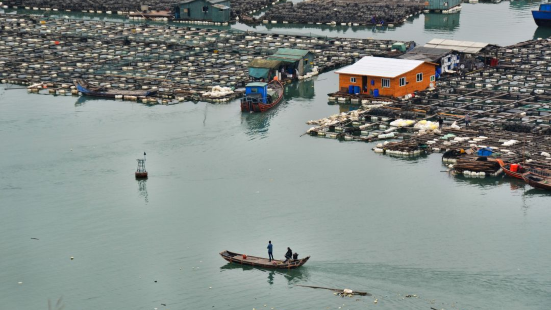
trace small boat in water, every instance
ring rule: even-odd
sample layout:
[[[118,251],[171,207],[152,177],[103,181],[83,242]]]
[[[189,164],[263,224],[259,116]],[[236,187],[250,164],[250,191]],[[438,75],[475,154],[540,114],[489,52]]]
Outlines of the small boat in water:
[[[302,259],[292,259],[285,263],[281,260],[273,260],[271,261],[267,258],[257,257],[253,256],[249,256],[242,254],[231,252],[226,250],[220,253],[220,254],[227,262],[239,264],[271,269],[294,269],[299,267],[305,264],[309,260],[310,256],[308,256]]]
[[[533,10],[532,13],[535,23],[539,26],[544,26],[551,27],[551,3],[546,3],[544,4],[540,4],[539,9],[540,10]]]
[[[156,94],[158,90],[118,90],[108,89],[104,87],[98,86],[100,87],[93,86],[81,79],[78,79],[73,82],[78,91],[83,95],[87,96],[91,96],[113,98],[117,98],[117,96],[121,96],[121,100],[125,96],[137,96],[135,97],[144,96],[152,96]]]
[[[500,159],[496,159],[497,163],[498,162],[505,174],[511,177],[519,179],[523,179],[523,174],[530,172],[531,173],[543,177],[547,177],[551,176],[551,171],[547,169],[544,169],[540,167],[534,166],[527,164],[514,164],[506,163]]]
[[[551,177],[547,176],[543,176],[532,172],[528,172],[521,175],[526,183],[528,183],[531,187],[547,190],[551,190]]]
[[[277,80],[273,80],[269,83],[259,82],[255,82],[247,84],[246,87],[245,97],[241,101],[241,112],[265,112],[278,104],[282,100],[284,92],[284,86]]]
[[[502,160],[500,159],[496,159],[497,163],[498,162],[505,174],[511,177],[519,179],[523,179],[522,174],[526,172],[523,166],[521,166],[518,164],[512,164],[506,163]]]

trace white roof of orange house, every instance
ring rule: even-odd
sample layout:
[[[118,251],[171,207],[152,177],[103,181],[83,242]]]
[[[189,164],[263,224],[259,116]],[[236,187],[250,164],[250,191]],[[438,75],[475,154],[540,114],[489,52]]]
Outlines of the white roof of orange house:
[[[346,74],[366,76],[372,76],[393,78],[404,74],[414,69],[425,62],[420,60],[401,59],[366,56],[357,62],[349,66],[343,68],[336,71],[337,74]]]

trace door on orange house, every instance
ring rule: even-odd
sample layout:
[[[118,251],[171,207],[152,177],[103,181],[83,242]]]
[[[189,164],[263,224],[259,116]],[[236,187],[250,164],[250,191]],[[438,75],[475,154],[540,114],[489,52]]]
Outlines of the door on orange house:
[[[368,91],[368,77],[366,76],[362,76],[362,93],[367,93]]]

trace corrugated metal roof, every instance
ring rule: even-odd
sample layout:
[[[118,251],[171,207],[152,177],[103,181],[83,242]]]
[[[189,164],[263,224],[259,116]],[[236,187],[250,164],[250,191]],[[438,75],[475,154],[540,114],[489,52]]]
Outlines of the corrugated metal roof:
[[[296,49],[284,48],[279,48],[277,52],[274,54],[268,57],[268,59],[272,60],[276,60],[288,62],[293,62],[301,60],[304,56],[305,56],[310,52],[307,50]]]
[[[367,56],[366,56],[361,59],[353,65],[347,66],[335,72],[338,74],[353,74],[367,76],[387,77],[392,78],[399,76],[414,69],[426,61],[403,59],[388,58]]]
[[[213,4],[215,5],[211,5],[216,8],[223,9],[223,10],[225,9],[229,9],[231,8],[225,5],[219,4]]]
[[[275,54],[278,55],[294,55],[302,57],[306,55],[310,52],[307,50],[298,49],[284,48],[279,48]]]
[[[438,62],[440,58],[445,56],[453,52],[451,49],[445,49],[425,47],[416,47],[410,51],[405,54],[398,57],[398,58],[402,59],[421,60],[431,62]]]
[[[445,49],[449,49],[465,53],[477,53],[481,50],[489,45],[489,43],[478,42],[464,41],[460,41],[444,39],[433,39],[423,46],[425,47],[438,48]]]
[[[277,60],[257,59],[253,59],[248,65],[248,67],[253,68],[263,68],[274,69],[278,68],[281,64],[281,62]]]
[[[268,84],[264,82],[251,82],[246,85],[246,87],[264,87]]]

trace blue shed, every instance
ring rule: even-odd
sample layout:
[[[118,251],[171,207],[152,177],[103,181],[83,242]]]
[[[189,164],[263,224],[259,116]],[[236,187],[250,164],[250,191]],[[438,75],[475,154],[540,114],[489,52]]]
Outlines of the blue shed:
[[[482,148],[477,151],[477,155],[480,156],[491,156],[493,152],[492,148],[488,147],[484,148]]]
[[[265,103],[267,102],[267,91],[268,93],[267,85],[269,84],[262,82],[255,82],[251,83],[246,84],[246,91],[245,93],[247,97],[252,97],[257,96],[261,98],[262,98],[262,102]]]
[[[175,15],[175,19],[180,20],[208,21],[213,22],[230,22],[230,0],[182,0],[174,9]]]

